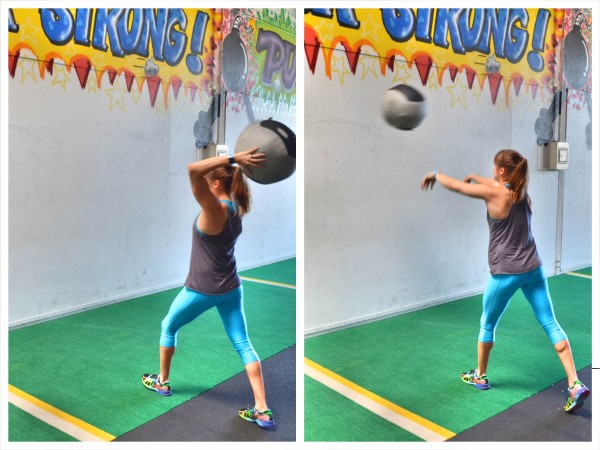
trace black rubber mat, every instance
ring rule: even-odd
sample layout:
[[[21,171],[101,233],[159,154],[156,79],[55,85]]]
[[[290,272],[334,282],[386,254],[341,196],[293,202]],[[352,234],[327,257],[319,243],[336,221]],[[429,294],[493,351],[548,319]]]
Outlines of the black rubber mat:
[[[114,441],[193,441],[197,442],[210,441],[228,442],[233,441],[296,441],[296,346],[294,345],[262,362],[263,374],[268,403],[273,413],[276,424],[275,430],[270,431],[264,430],[255,424],[241,419],[237,414],[239,409],[253,403],[252,393],[248,379],[244,372],[224,382],[203,394],[194,398],[159,417],[119,437]]]
[[[570,414],[564,412],[562,407],[567,397],[567,381],[565,379],[540,392],[485,421],[453,437],[450,441],[482,441],[545,442],[551,441],[555,442],[592,441],[592,392],[584,404],[582,408]],[[581,381],[592,390],[592,370],[590,366],[578,371],[578,375]],[[478,414],[475,410],[471,414]],[[466,405],[465,412],[469,409]]]

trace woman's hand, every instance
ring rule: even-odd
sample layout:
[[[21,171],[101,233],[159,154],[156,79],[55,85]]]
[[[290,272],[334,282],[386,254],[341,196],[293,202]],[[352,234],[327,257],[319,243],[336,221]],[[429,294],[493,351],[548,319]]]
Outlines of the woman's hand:
[[[255,147],[241,152],[235,153],[234,157],[234,161],[246,171],[252,173],[251,167],[262,167],[266,161],[266,155],[263,153],[258,153],[259,147]]]
[[[421,184],[421,188],[422,190],[433,189],[433,187],[436,181],[437,171],[435,172],[431,172],[426,174],[423,178]]]

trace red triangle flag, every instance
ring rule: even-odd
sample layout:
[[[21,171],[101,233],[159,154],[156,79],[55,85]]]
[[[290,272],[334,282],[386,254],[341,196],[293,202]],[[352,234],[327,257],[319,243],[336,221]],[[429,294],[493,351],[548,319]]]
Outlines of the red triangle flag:
[[[387,61],[387,66],[393,73],[394,69],[395,55],[392,55]]]
[[[20,51],[16,51],[18,52],[14,55],[9,53],[9,72],[12,78],[14,78],[16,71],[17,63],[20,55]]]
[[[177,100],[178,96],[178,95],[181,85],[182,84],[180,79],[179,78],[175,78],[177,79],[172,80],[172,87],[174,95],[174,96]]]
[[[158,90],[161,83],[161,80],[159,76],[155,76],[146,78],[150,96],[151,106],[154,107]]]
[[[125,71],[124,73],[128,92],[131,92],[132,84],[135,77],[135,76],[132,72],[128,71]]]
[[[458,71],[458,69],[456,66],[452,65],[448,67],[449,73],[450,73],[451,81],[454,82]]]
[[[417,66],[417,69],[419,73],[423,86],[426,86],[429,75],[433,62],[432,58],[429,55],[423,54],[416,56],[414,60]]]
[[[346,54],[350,67],[352,74],[356,74],[356,70],[358,62],[359,57],[361,53],[361,50],[359,46],[359,48],[356,52],[349,50],[349,49],[344,43],[344,46],[346,50]]]
[[[469,68],[466,68],[465,70],[467,78],[468,85],[469,89],[473,89],[472,88],[476,73],[473,69]]]
[[[116,77],[117,72],[114,68],[110,67],[106,69],[106,70],[108,74],[110,83],[112,86],[114,83],[114,81]]]
[[[320,43],[314,31],[311,27],[305,26],[305,39],[304,46],[307,59],[310,68],[312,73],[314,74],[318,55],[320,47]]]
[[[85,56],[73,61],[73,67],[74,67],[82,89],[86,88],[87,81],[91,68],[91,64],[89,60]]]
[[[535,98],[537,93],[538,83],[534,81],[531,82],[532,98]]]
[[[495,74],[488,74],[488,82],[489,82],[492,99],[493,104],[495,105],[499,89],[500,86],[503,78],[503,76],[497,73],[493,73]]]
[[[523,77],[520,75],[518,74],[514,74],[512,78],[514,90],[516,95],[518,96],[523,82]]]

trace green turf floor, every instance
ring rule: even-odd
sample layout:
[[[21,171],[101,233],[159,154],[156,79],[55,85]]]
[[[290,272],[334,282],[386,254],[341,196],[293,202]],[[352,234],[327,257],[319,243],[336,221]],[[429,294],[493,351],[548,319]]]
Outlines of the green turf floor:
[[[68,435],[23,411],[14,405],[9,404],[9,428],[8,433],[9,437],[9,441],[15,442],[25,441],[36,442],[77,441],[69,435]]]
[[[305,413],[305,440],[323,442],[347,442],[350,435],[355,442],[366,442],[373,441],[375,436],[379,442],[422,441],[421,439],[362,407],[350,400],[309,377],[305,375],[304,380],[305,399],[312,402],[318,398],[319,404],[329,406],[318,409],[318,414],[312,414],[313,409]],[[310,433],[310,439],[307,438]]]
[[[246,270],[239,272],[241,276],[282,283],[293,285],[296,283],[296,259],[291,259]]]
[[[216,309],[210,310],[179,331],[177,351],[172,363],[171,380],[174,394],[170,397],[162,397],[144,388],[141,383],[142,373],[158,371],[158,344],[161,322],[179,289],[177,288],[15,330],[9,331],[9,383],[33,396],[114,436],[118,436],[156,417],[243,371],[243,364],[226,336]],[[296,290],[248,281],[244,281],[244,303],[250,338],[255,349],[263,360],[296,343]],[[273,264],[260,278],[277,279],[277,264]],[[286,281],[294,281],[289,275],[294,260],[282,262]],[[253,403],[249,385],[247,398],[240,398],[240,406]],[[10,413],[10,428],[19,426],[19,419]],[[34,435],[25,440],[41,440]],[[24,436],[21,432],[14,431],[15,436]]]
[[[474,389],[460,381],[460,373],[476,367],[477,361],[476,347],[481,311],[481,295],[476,296],[311,338],[305,339],[305,356],[310,359],[356,384],[455,433],[461,432],[527,398],[565,377],[565,373],[547,336],[538,324],[528,303],[519,290],[512,300],[497,329],[495,346],[491,356],[488,372],[492,389],[485,391]],[[548,279],[557,319],[569,337],[577,369],[591,365],[591,280],[566,274]],[[307,391],[305,397],[305,417],[321,417],[346,408],[343,401],[322,402],[322,393]],[[344,433],[347,441],[362,440],[362,432],[355,436],[343,421],[335,431],[330,425],[314,421],[305,427],[305,441],[320,441],[329,433],[333,435]],[[357,406],[348,422],[360,423],[366,412]],[[370,435],[372,441],[387,440],[387,433]],[[418,395],[426,391],[427,402]],[[557,408],[561,407],[562,398],[557,400]]]
[[[583,274],[587,275],[592,276],[592,267],[587,267],[589,268],[585,268],[574,271],[574,272]]]

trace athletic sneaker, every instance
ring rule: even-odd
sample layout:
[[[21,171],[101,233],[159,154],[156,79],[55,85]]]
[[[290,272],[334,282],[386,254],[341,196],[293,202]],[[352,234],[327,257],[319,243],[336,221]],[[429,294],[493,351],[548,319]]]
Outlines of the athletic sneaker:
[[[172,392],[169,381],[162,383],[159,380],[159,374],[144,374],[142,377],[142,382],[147,389],[154,390],[159,394],[163,396],[168,396],[172,395]]]
[[[249,421],[254,422],[262,428],[272,428],[275,424],[271,410],[269,409],[263,411],[259,411],[254,407],[247,406],[247,409],[239,409],[239,416],[245,420]]]
[[[590,390],[581,382],[578,380],[573,383],[573,386],[568,388],[568,396],[566,404],[564,406],[564,410],[570,413],[582,407],[585,399],[589,396]]]
[[[466,373],[462,373],[461,378],[465,383],[470,384],[481,390],[486,390],[491,387],[489,382],[487,376],[478,376],[477,369],[473,369]]]

